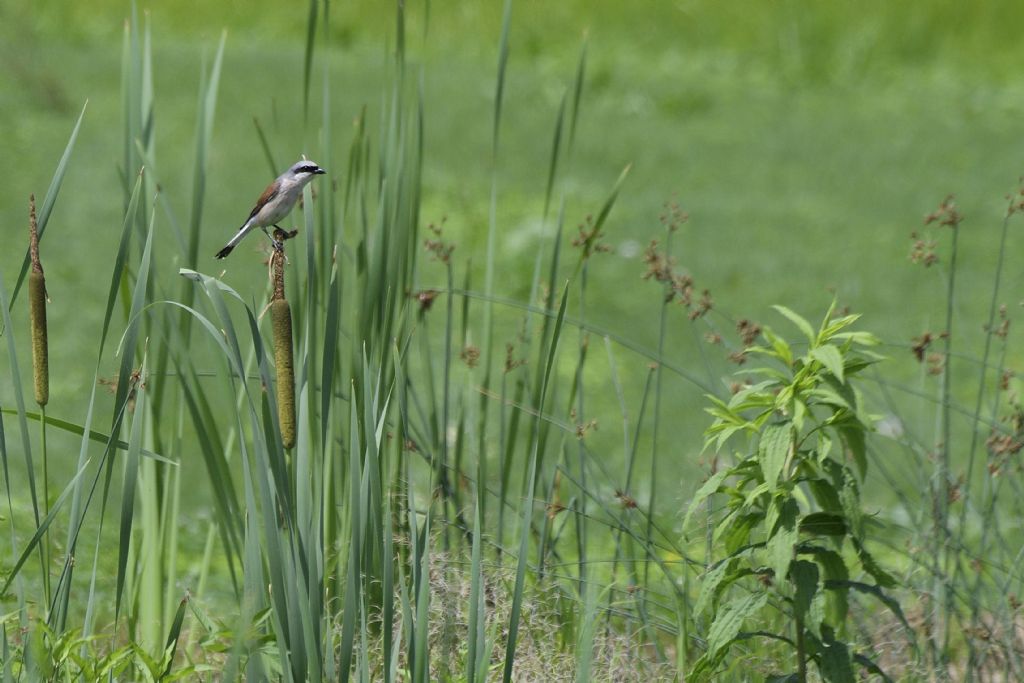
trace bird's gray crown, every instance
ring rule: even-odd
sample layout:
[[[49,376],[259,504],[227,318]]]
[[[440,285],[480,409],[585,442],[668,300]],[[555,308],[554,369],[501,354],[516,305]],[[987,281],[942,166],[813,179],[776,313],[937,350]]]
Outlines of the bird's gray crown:
[[[304,159],[293,164],[289,169],[289,175],[296,176],[322,174],[326,172],[313,161]]]

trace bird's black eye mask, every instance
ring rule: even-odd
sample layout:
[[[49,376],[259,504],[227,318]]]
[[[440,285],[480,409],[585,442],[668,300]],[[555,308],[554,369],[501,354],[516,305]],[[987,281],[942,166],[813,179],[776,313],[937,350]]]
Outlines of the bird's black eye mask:
[[[319,167],[313,164],[305,165],[297,169],[296,173],[306,173],[315,174],[320,170]]]

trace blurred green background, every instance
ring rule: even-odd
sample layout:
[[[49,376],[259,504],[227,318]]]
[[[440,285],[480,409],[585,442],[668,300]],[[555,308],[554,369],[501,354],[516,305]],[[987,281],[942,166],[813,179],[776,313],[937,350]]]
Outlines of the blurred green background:
[[[911,233],[946,194],[954,193],[965,217],[958,296],[958,352],[978,355],[1004,203],[1024,169],[1024,86],[1019,77],[1024,6],[1015,2],[751,2],[711,0],[642,3],[526,0],[514,4],[498,173],[498,295],[526,301],[542,230],[542,204],[556,112],[587,36],[587,75],[574,155],[562,169],[568,231],[597,209],[626,164],[633,167],[604,231],[612,252],[596,256],[590,271],[588,320],[651,350],[656,347],[661,290],[643,279],[643,248],[663,233],[658,218],[665,201],[676,200],[691,217],[674,244],[678,261],[714,298],[716,311],[691,334],[685,312],[672,313],[668,357],[712,384],[728,381],[731,366],[719,360],[703,365],[696,342],[710,327],[733,339],[732,322],[743,317],[780,324],[767,307],[781,302],[816,320],[832,298],[865,315],[863,325],[893,343],[889,373],[913,378],[910,337],[941,326],[943,273],[910,265]],[[42,197],[81,105],[89,101],[83,129],[41,252],[51,286],[51,413],[78,421],[92,381],[91,352],[78,342],[97,338],[123,207],[119,178],[121,122],[120,65],[123,23],[131,5],[121,0],[82,3],[9,0],[0,5],[0,152],[8,185],[0,196],[0,220],[10,241],[0,253],[0,274],[10,293],[23,257],[28,193]],[[185,223],[191,198],[196,100],[201,70],[227,30],[198,269],[225,274],[232,286],[256,298],[266,274],[252,265],[263,238],[252,237],[223,265],[211,257],[243,220],[263,185],[315,144],[316,127],[303,127],[301,78],[308,3],[234,2],[140,2],[153,31],[157,176],[170,212]],[[475,273],[482,268],[490,196],[491,122],[502,2],[410,2],[407,27],[411,65],[422,84],[426,119],[424,222],[446,221],[460,270],[471,257]],[[382,84],[396,37],[391,3],[331,2],[330,40],[319,46],[312,90],[317,121],[324,67],[331,81],[335,122],[353,121],[365,106],[372,128],[381,112]],[[701,390],[684,385],[673,430],[686,430],[686,450],[699,450]],[[321,162],[341,184],[350,134],[337,122],[333,150]],[[1011,262],[1005,289],[1011,317],[1020,309],[1022,269]],[[616,359],[622,375],[642,381],[648,359],[627,353]],[[279,168],[269,169],[258,141],[254,117],[265,127]],[[170,246],[156,255],[165,273],[182,264]],[[423,286],[442,286],[444,271],[425,267]],[[618,444],[613,411],[599,437]],[[26,334],[19,336],[22,370],[30,368]],[[26,306],[16,307],[14,328],[25,331]],[[0,403],[11,404],[10,384],[0,380]],[[163,212],[157,226],[164,244],[171,244]],[[680,480],[668,477],[663,486],[675,491]],[[1015,232],[1010,254],[1024,246]],[[594,365],[595,382],[609,377]]]

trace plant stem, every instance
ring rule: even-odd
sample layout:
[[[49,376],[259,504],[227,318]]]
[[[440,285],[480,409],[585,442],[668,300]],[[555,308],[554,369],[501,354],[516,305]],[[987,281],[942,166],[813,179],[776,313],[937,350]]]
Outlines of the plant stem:
[[[804,622],[801,614],[798,611],[795,616],[796,630],[796,643],[798,662],[798,679],[799,683],[806,683],[807,677],[806,652]]]
[[[43,475],[43,497],[44,517],[49,516],[50,506],[47,441],[46,440],[46,405],[40,405],[40,422]],[[48,526],[42,545],[44,594],[46,599],[46,604],[51,604],[51,590],[49,557],[50,541],[49,528]]]
[[[945,362],[942,378],[940,419],[941,441],[937,461],[933,489],[934,501],[933,558],[935,569],[934,593],[936,614],[938,619],[932,632],[933,663],[940,672],[945,672],[945,651],[948,641],[948,623],[952,606],[947,584],[947,572],[949,557],[946,548],[948,528],[949,494],[949,458],[951,435],[951,386],[952,332],[959,229],[954,223],[952,227],[953,234],[950,261],[949,279],[947,285],[945,337],[943,350]],[[946,676],[940,673],[943,680]]]

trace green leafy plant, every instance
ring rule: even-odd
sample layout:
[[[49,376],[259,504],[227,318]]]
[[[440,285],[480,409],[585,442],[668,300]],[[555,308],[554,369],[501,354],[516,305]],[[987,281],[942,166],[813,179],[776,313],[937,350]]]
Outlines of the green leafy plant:
[[[695,680],[705,680],[717,672],[731,648],[743,641],[761,637],[795,654],[796,669],[773,680],[806,681],[809,662],[813,662],[825,681],[854,681],[854,665],[875,673],[882,673],[869,657],[853,652],[846,630],[851,590],[880,599],[905,622],[897,604],[881,590],[896,584],[893,578],[879,567],[866,548],[859,488],[867,469],[865,438],[871,427],[856,386],[857,374],[881,358],[869,349],[879,343],[871,333],[850,330],[858,315],[837,315],[833,304],[818,329],[789,308],[774,307],[800,330],[807,343],[793,344],[766,327],[762,332],[764,343],[747,347],[742,357],[759,360],[755,367],[744,371],[745,379],[728,402],[711,397],[714,420],[706,432],[706,447],[720,448],[745,436],[745,450],[734,465],[717,471],[708,479],[691,502],[686,521],[715,493],[725,495],[724,515],[717,518],[710,540],[725,556],[708,565],[694,613],[713,615],[706,633],[706,649],[691,669]],[[869,583],[850,579],[856,563],[873,582]]]

